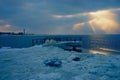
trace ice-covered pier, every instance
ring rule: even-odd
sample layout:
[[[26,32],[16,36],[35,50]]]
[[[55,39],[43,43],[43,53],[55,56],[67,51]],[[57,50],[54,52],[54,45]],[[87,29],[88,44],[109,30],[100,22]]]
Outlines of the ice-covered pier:
[[[82,52],[82,39],[79,37],[74,38],[72,37],[62,37],[64,36],[60,37],[56,36],[58,37],[47,37],[40,39],[33,39],[32,42],[33,47],[34,45],[45,44],[47,46],[52,46],[50,45],[54,46],[59,47],[65,50],[70,51]],[[47,43],[46,44],[46,42],[47,42]]]
[[[5,35],[7,36],[4,35],[2,36],[0,36],[0,47],[7,47],[16,48],[20,48],[31,47],[31,46],[44,44],[46,40],[55,40],[56,42],[71,41],[82,41],[82,39],[80,35],[18,35],[20,36],[16,35]]]
[[[75,37],[69,36],[47,36],[45,37],[38,38],[36,39],[32,39],[32,45],[37,45],[45,43],[46,40],[54,40],[58,42],[69,41],[82,41],[81,37],[77,37],[73,36]]]

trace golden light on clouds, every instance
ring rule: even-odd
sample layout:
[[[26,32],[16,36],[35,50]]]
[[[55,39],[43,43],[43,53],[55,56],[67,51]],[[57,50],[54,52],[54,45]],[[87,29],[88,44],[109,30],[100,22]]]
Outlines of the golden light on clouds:
[[[0,32],[9,32],[9,28],[12,26],[9,24],[3,24],[5,25],[1,25],[0,28]]]
[[[57,19],[66,18],[72,18],[76,16],[73,15],[53,15],[53,17]]]
[[[54,18],[59,19],[64,17],[60,15],[53,15]]]
[[[57,19],[66,18],[72,18],[76,17],[87,16],[89,14],[87,13],[79,13],[77,14],[65,15],[52,15],[53,17]]]
[[[96,18],[97,17],[98,18],[102,16],[102,17],[106,17],[109,18],[114,16],[116,14],[113,14],[111,10],[98,10],[100,11],[92,12],[88,13],[90,17],[91,16]]]
[[[4,25],[5,28],[10,28],[12,26],[9,24]]]
[[[90,25],[93,32],[96,33],[96,29],[94,27],[92,19],[91,21],[88,21],[89,26]]]
[[[86,27],[84,26],[89,25],[93,32],[96,33],[99,31],[97,30],[107,33],[115,33],[118,28],[119,28],[120,24],[116,19],[117,13],[116,15],[115,11],[120,11],[120,8],[110,8],[112,9],[100,10],[92,12],[87,12],[74,14],[68,15],[54,15],[53,17],[57,19],[66,18],[66,19],[75,18],[75,17],[78,18],[82,18],[80,17],[84,18],[83,17],[87,18],[86,21],[85,21],[81,23],[80,21],[80,23],[76,23],[72,25],[74,31],[75,30],[80,29],[82,27]]]
[[[73,25],[73,30],[76,30],[85,25],[85,23],[77,23]]]
[[[89,13],[89,15],[90,19],[88,23],[89,23],[91,27],[94,32],[96,31],[96,28],[102,30],[107,33],[112,33],[117,29],[119,24],[116,20],[115,18],[115,14],[110,10],[100,10],[102,11],[93,12]]]
[[[0,25],[0,32],[10,32],[10,30],[8,30],[4,27],[1,27]]]

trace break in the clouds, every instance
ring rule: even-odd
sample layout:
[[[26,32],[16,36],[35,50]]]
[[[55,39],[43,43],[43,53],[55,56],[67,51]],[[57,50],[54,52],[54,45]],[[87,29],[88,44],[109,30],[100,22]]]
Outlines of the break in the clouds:
[[[120,0],[0,0],[0,31],[13,31],[18,32],[16,31],[21,31],[24,29],[26,29],[28,33],[45,34],[92,34],[103,33],[107,34],[120,33]]]
[[[81,13],[68,15],[53,15],[53,17],[57,19],[67,18],[70,19],[68,18],[81,17],[88,17],[88,19],[86,21],[78,23],[73,24],[73,28],[74,30],[78,30],[79,29],[80,30],[82,26],[86,27],[85,23],[86,24],[88,24],[91,29],[92,29],[93,33],[98,33],[99,30],[100,32],[100,30],[104,32],[105,33],[116,33],[116,32],[119,28],[120,24],[118,20],[117,22],[116,16],[119,16],[114,12],[120,11],[120,8],[114,8],[112,9],[100,10],[92,12]]]

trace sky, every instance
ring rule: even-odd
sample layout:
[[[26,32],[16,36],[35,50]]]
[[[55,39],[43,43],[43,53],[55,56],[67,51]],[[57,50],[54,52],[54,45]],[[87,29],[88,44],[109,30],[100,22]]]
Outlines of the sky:
[[[22,29],[25,29],[27,33],[42,34],[86,34],[120,34],[120,0],[0,0],[0,32],[19,32],[24,30]]]

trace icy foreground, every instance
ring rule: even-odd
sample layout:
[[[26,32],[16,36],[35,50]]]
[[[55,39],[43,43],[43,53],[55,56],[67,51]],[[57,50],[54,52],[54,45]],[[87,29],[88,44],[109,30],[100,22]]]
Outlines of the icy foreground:
[[[85,53],[81,53],[71,52],[65,51],[59,48],[53,47],[49,47],[35,46],[35,47],[19,49],[0,49],[0,80],[120,80],[120,55],[113,55],[115,54],[107,55],[93,54]],[[53,57],[58,58],[62,61],[61,67],[51,67],[47,66],[43,63],[46,59],[55,58]],[[78,57],[81,59],[77,61],[72,60],[76,57]]]

